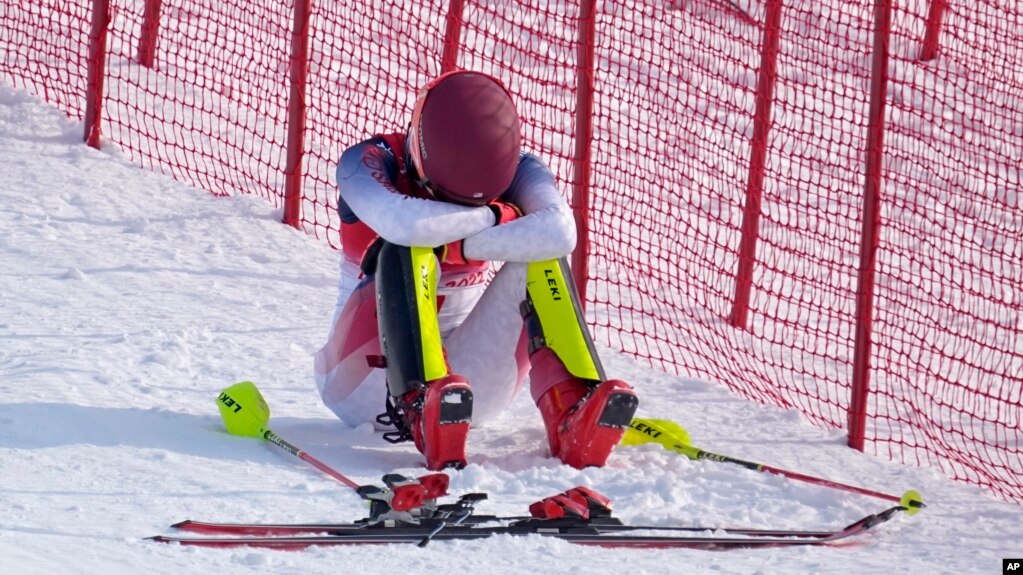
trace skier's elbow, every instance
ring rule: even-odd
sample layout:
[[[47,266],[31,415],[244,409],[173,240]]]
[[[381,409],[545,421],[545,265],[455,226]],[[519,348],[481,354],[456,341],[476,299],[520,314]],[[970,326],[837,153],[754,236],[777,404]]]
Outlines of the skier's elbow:
[[[544,240],[549,241],[548,246],[553,254],[552,258],[558,258],[566,256],[573,252],[576,246],[577,239],[577,235],[575,223],[571,213],[567,209],[559,212],[557,225],[551,227],[556,231]]]

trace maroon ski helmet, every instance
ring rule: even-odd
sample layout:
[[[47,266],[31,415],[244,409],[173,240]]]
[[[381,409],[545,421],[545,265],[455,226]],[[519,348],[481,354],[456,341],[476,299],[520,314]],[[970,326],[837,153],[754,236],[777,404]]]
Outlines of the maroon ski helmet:
[[[408,136],[410,159],[421,181],[437,199],[468,205],[484,205],[497,197],[511,185],[518,164],[521,146],[521,130],[520,121],[511,95],[499,80],[483,73],[460,70],[444,74],[427,84],[418,95]]]

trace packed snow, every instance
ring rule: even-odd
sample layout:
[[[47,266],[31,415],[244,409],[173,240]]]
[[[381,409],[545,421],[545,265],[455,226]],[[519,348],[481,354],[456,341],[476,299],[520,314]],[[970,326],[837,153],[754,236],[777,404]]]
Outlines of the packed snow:
[[[336,295],[337,254],[322,242],[280,223],[281,212],[259,197],[220,198],[136,167],[109,145],[99,151],[81,144],[82,125],[24,92],[0,85],[0,177],[4,207],[0,215],[0,568],[4,574],[271,573],[390,575],[397,573],[773,573],[1000,573],[1003,558],[1023,556],[1023,509],[973,486],[952,482],[936,469],[905,466],[848,449],[842,431],[818,429],[791,412],[739,400],[720,385],[661,374],[609,349],[600,349],[609,375],[631,381],[641,397],[640,415],[677,421],[703,449],[896,495],[910,488],[921,490],[929,508],[913,517],[901,515],[847,547],[766,549],[719,552],[691,550],[618,550],[580,547],[539,537],[499,537],[473,542],[434,542],[429,545],[314,548],[302,552],[191,548],[146,541],[179,520],[294,522],[345,521],[364,517],[368,507],[350,488],[268,443],[227,434],[215,404],[219,390],[242,380],[255,381],[272,410],[272,430],[359,484],[378,484],[383,473],[424,474],[422,459],[411,444],[389,445],[368,426],[349,428],[322,406],[313,382],[312,355],[325,339]],[[527,393],[522,393],[502,418],[470,433],[468,468],[450,472],[452,494],[487,492],[481,513],[523,515],[530,503],[581,484],[610,496],[620,519],[643,524],[831,529],[889,506],[889,502],[710,461],[694,462],[654,445],[619,447],[605,468],[576,471],[546,456],[542,423]]]

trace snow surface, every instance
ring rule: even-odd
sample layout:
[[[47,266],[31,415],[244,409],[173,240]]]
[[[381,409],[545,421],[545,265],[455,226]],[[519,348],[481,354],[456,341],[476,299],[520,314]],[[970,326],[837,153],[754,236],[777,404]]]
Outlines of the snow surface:
[[[180,519],[288,522],[341,521],[363,517],[367,507],[349,488],[267,443],[226,433],[214,402],[221,389],[242,379],[256,382],[273,410],[272,430],[359,483],[377,483],[384,473],[422,474],[421,459],[411,445],[389,446],[367,427],[347,428],[321,405],[311,376],[312,356],[325,337],[336,295],[337,254],[322,243],[279,223],[281,214],[258,197],[219,198],[133,166],[110,147],[100,152],[81,144],[82,126],[23,92],[0,85],[0,444],[0,574],[62,573],[219,573],[383,574],[428,572],[539,573],[1000,573],[1002,558],[1023,556],[1023,508],[994,499],[979,488],[952,482],[936,470],[903,466],[847,449],[842,432],[812,427],[797,414],[738,400],[721,387],[655,372],[609,350],[601,350],[609,373],[633,382],[641,397],[641,415],[679,421],[701,448],[893,494],[916,487],[930,507],[914,517],[900,516],[850,547],[730,551],[590,549],[535,537],[397,547],[320,548],[296,552],[188,548],[145,541]],[[488,492],[481,512],[522,515],[529,503],[582,484],[611,496],[618,516],[633,523],[822,529],[842,526],[889,503],[719,463],[690,461],[652,445],[619,448],[606,468],[577,471],[546,457],[540,420],[525,392],[497,422],[471,432],[468,468],[451,473],[451,493]]]

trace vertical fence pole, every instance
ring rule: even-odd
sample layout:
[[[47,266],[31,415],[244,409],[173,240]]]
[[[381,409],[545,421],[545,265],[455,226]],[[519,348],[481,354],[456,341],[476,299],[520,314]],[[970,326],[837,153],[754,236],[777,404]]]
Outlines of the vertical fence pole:
[[[93,0],[91,30],[89,38],[89,53],[86,89],[86,108],[84,120],[84,139],[88,145],[98,149],[100,145],[104,85],[106,69],[105,65],[108,28],[110,20],[110,13],[109,0]]]
[[[872,66],[871,93],[867,136],[860,261],[857,295],[855,342],[850,404],[848,415],[849,446],[861,451],[864,449],[867,407],[870,391],[870,380],[875,274],[881,227],[880,211],[881,207],[882,166],[884,155],[884,137],[892,6],[892,0],[875,0],[874,14],[875,20]]]
[[[948,6],[947,0],[931,0],[926,26],[925,37],[923,41],[919,55],[919,60],[923,61],[927,61],[935,58],[940,47],[940,37],[942,26],[942,20],[945,12]]]
[[[765,20],[761,48],[761,64],[758,76],[753,133],[752,137],[746,195],[741,231],[733,306],[729,321],[734,327],[745,328],[749,309],[749,303],[759,230],[759,222],[768,148],[768,136],[770,128],[775,83],[782,8],[782,0],[767,0],[765,7]]]
[[[288,131],[287,154],[285,172],[285,194],[283,223],[301,229],[302,188],[306,101],[306,93],[308,62],[308,39],[310,0],[295,0],[291,48],[290,89],[288,108]]]
[[[577,244],[572,256],[572,272],[581,303],[585,306],[587,290],[588,273],[590,185],[591,164],[593,96],[594,89],[596,4],[593,0],[582,0],[580,4],[577,47],[577,102],[575,124],[575,156],[573,162],[573,197],[572,206],[577,228]]]
[[[147,68],[151,68],[154,62],[159,33],[160,16],[162,5],[162,0],[146,0],[145,5],[137,56],[140,65]]]
[[[460,41],[463,18],[463,0],[450,0],[448,10],[446,17],[446,26],[443,49],[441,73],[445,73],[456,69],[458,64],[458,56],[461,46]]]

